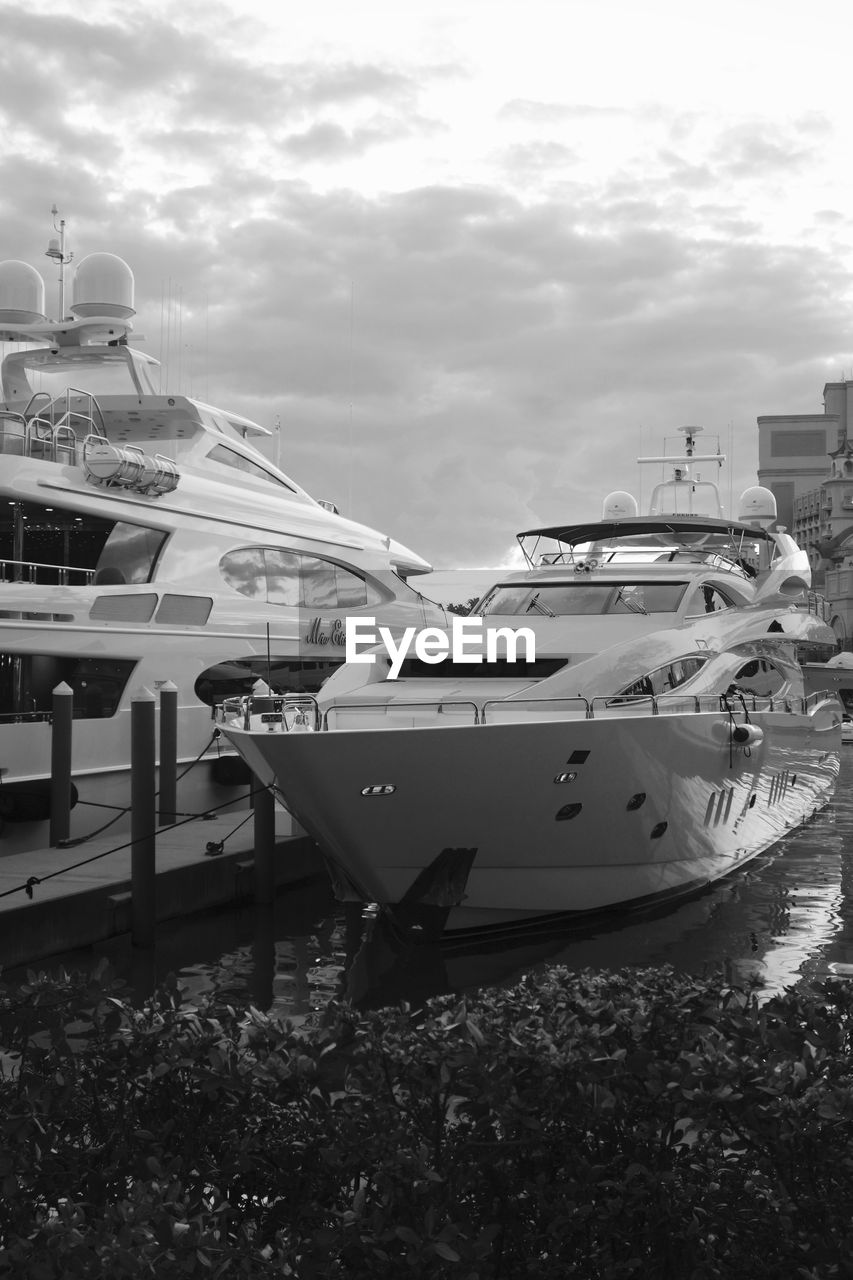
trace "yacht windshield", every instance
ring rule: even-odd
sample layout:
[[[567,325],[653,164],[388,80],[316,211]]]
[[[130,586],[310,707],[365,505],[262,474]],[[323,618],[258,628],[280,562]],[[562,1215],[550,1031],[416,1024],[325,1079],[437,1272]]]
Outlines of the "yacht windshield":
[[[54,400],[64,396],[68,390],[81,391],[95,396],[156,394],[157,363],[141,353],[123,346],[90,348],[85,346],[78,349],[63,348],[56,354],[46,347],[9,354],[3,362],[4,397],[11,401],[27,400],[34,393],[45,393]]]
[[[677,611],[687,585],[686,581],[655,582],[651,581],[612,582],[591,582],[587,580],[578,582],[505,584],[496,586],[472,612],[477,614],[526,615],[555,617],[562,616],[614,614],[647,614]]]

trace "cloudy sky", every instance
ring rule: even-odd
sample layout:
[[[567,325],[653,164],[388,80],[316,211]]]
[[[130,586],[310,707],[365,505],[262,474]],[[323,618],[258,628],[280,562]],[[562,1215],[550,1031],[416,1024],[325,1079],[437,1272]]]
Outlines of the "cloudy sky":
[[[634,464],[690,422],[734,454],[723,492],[756,482],[758,414],[820,411],[824,382],[852,375],[853,115],[849,107],[850,4],[824,0],[643,0],[394,0],[279,0],[128,0],[118,3],[0,2],[0,258],[20,258],[44,270],[50,314],[55,314],[56,271],[43,255],[57,203],[76,257],[104,249],[126,258],[136,275],[137,330],[163,362],[169,387],[280,427],[281,465],[313,494],[398,538],[440,567],[502,563],[520,529],[574,517],[597,517],[604,492],[625,487],[646,499],[655,478]]]

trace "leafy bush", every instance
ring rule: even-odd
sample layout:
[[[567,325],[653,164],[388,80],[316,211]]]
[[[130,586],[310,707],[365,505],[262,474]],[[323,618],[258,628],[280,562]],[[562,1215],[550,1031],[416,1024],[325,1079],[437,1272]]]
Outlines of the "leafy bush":
[[[189,1006],[174,985],[138,1009],[106,975],[36,976],[0,999],[5,1068],[0,1087],[0,1277],[229,1276],[397,1280],[404,1275],[453,1280],[622,1280],[705,1280],[712,1277],[824,1280],[853,1276],[851,1039],[853,987],[827,980],[813,996],[791,993],[763,1002],[752,993],[664,970],[578,975],[557,967],[503,991],[360,1015],[336,1005],[307,1030],[223,1005]]]

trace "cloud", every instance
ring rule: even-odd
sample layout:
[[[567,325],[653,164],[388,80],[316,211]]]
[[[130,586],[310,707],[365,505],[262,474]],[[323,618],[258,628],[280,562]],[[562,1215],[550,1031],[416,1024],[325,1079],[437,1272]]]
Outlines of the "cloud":
[[[520,528],[597,515],[605,491],[646,485],[633,460],[688,422],[735,441],[736,490],[755,480],[758,414],[814,410],[824,381],[851,362],[838,315],[853,280],[839,249],[850,221],[834,188],[821,186],[797,236],[770,225],[765,212],[791,172],[802,175],[837,134],[820,111],[774,121],[647,102],[633,111],[588,101],[542,102],[509,91],[494,113],[497,131],[445,166],[443,152],[456,146],[459,117],[439,101],[463,60],[408,63],[390,56],[311,59],[272,47],[257,58],[239,37],[239,14],[227,7],[145,11],[131,7],[48,13],[0,4],[5,36],[0,51],[0,205],[6,254],[45,265],[49,296],[55,295],[55,271],[44,258],[53,199],[67,218],[75,262],[94,249],[117,252],[136,272],[138,328],[163,363],[169,387],[235,409],[270,427],[281,419],[281,465],[310,490],[444,565],[500,563]],[[364,176],[370,164],[381,164],[379,182]],[[398,162],[414,177],[399,181]]]

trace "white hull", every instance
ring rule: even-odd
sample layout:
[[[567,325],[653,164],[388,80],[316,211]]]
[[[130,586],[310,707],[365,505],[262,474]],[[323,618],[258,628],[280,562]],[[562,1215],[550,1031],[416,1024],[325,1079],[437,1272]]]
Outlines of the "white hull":
[[[562,720],[420,729],[329,731],[313,734],[246,732],[229,727],[225,732],[263,780],[274,780],[288,808],[316,840],[340,874],[340,893],[384,904],[399,903],[444,850],[476,850],[460,904],[467,909],[523,915],[598,910],[674,894],[709,883],[739,867],[802,823],[830,798],[839,771],[840,717],[836,700],[817,700],[810,713],[755,712],[750,721],[763,730],[763,740],[747,750],[732,744],[730,716],[717,712]],[[395,788],[383,794],[363,794],[367,788]],[[581,806],[569,816],[556,816],[568,806]]]

